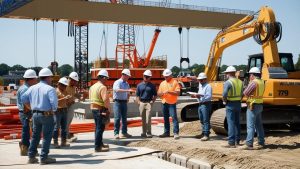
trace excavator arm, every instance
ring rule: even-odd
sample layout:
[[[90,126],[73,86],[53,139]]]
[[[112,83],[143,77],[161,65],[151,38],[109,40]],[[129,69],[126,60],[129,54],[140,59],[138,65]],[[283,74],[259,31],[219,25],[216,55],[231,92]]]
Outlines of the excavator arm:
[[[262,45],[262,49],[264,54],[264,64],[262,69],[263,79],[269,78],[269,67],[280,67],[280,64],[276,39],[279,35],[280,30],[279,23],[275,21],[275,16],[271,8],[267,7],[262,7],[259,12],[257,19],[254,19],[254,16],[252,15],[247,16],[238,22],[231,26],[219,32],[217,36],[214,40],[211,47],[207,63],[205,68],[205,72],[207,75],[209,81],[215,81],[218,79],[219,69],[221,63],[221,59],[223,51],[228,47],[240,42],[252,36],[256,39],[256,41]]]

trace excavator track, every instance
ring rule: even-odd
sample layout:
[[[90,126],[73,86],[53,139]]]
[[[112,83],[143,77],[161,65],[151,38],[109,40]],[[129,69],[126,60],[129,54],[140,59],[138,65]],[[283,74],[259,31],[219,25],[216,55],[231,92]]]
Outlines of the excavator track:
[[[212,116],[211,117],[210,124],[211,122],[211,127],[216,134],[227,134],[227,129],[226,112],[226,108],[220,108],[213,112]]]

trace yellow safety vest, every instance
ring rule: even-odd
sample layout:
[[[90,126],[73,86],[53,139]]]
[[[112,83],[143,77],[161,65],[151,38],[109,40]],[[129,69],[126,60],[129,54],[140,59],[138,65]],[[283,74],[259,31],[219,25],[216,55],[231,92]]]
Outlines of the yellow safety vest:
[[[254,103],[260,104],[263,103],[263,95],[265,87],[264,81],[260,79],[255,79],[252,81],[256,83],[256,88],[254,92],[253,91],[253,95],[249,96],[248,100],[246,101],[253,104]]]
[[[92,104],[96,104],[100,106],[105,106],[103,99],[100,96],[100,90],[105,87],[102,83],[96,82],[98,83],[96,83],[90,87],[89,92],[89,97]]]
[[[231,88],[228,92],[227,100],[232,101],[240,101],[242,97],[241,95],[242,91],[242,81],[236,78],[232,78],[228,80],[230,83],[232,87]]]

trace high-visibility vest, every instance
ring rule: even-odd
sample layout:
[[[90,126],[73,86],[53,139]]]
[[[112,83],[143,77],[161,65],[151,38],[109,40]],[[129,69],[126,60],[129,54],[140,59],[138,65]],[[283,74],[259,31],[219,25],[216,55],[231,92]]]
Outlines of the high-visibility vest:
[[[252,81],[256,83],[256,87],[254,93],[253,91],[253,95],[250,95],[248,98],[247,102],[252,103],[256,103],[260,104],[263,103],[263,94],[265,89],[265,85],[263,80],[259,79],[255,79]]]
[[[96,83],[92,86],[90,87],[89,92],[89,97],[92,104],[96,104],[100,106],[104,106],[105,105],[103,100],[100,96],[100,90],[104,87],[106,87],[101,83],[98,82]]]
[[[236,78],[232,78],[228,80],[230,83],[232,87],[230,87],[232,88],[228,91],[227,100],[232,101],[240,101],[242,97],[241,92],[242,94],[242,81]]]

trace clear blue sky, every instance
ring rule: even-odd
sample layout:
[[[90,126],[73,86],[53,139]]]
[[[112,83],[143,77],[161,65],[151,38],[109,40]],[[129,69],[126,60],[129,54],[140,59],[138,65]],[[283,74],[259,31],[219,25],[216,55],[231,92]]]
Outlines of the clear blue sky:
[[[299,43],[300,37],[300,24],[299,20],[300,14],[300,0],[273,1],[267,0],[252,0],[254,1],[229,0],[172,0],[172,3],[177,3],[192,4],[202,6],[258,11],[260,7],[266,5],[270,7],[274,10],[277,20],[283,24],[283,37],[278,46],[280,52],[291,52],[294,56],[294,61],[296,61],[300,52],[300,47]],[[33,51],[33,20],[6,19],[0,18],[0,63],[5,63],[11,66],[16,64],[20,64],[26,67],[34,66]],[[218,32],[217,30],[199,29],[190,29],[190,57],[191,63],[205,64],[207,59],[211,43]],[[177,28],[171,28],[163,27],[153,54],[153,56],[168,55],[168,67],[170,68],[175,65],[179,66],[179,36]],[[38,21],[38,65],[43,67],[48,66],[53,59],[53,47],[52,22],[46,21]],[[223,64],[231,65],[232,64],[246,64],[248,55],[261,52],[261,47],[251,38],[242,42],[225,50],[223,56]],[[57,29],[57,59],[59,65],[66,64],[74,65],[74,38],[67,36],[67,22],[58,22]],[[98,57],[103,24],[90,24],[89,29],[89,61],[94,60]],[[144,29],[145,47],[147,49],[151,41],[155,27],[139,27],[140,31],[136,36],[138,39],[137,47],[140,54],[144,52],[142,28]],[[117,39],[117,25],[109,25],[108,38],[108,55],[113,58]],[[184,56],[186,53],[186,29],[184,29]],[[102,55],[104,55],[104,51],[102,46]]]

